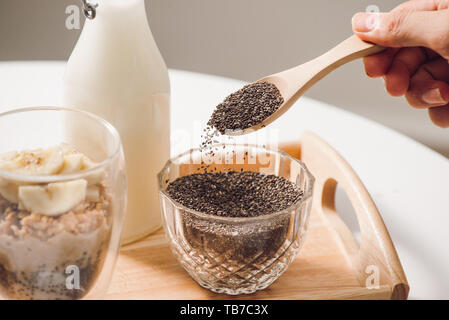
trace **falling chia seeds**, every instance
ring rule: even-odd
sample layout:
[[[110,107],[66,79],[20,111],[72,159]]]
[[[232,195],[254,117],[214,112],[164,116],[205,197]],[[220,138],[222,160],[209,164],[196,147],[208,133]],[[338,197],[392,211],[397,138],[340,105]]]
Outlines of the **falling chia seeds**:
[[[213,158],[219,149],[214,145],[219,143],[218,139],[221,135],[225,135],[230,132],[246,129],[258,124],[270,116],[283,104],[284,100],[277,87],[273,84],[266,82],[256,82],[245,86],[230,95],[220,104],[215,109],[206,127],[203,131],[201,138],[200,150],[205,157]],[[197,171],[211,172],[215,171],[210,166],[202,162],[202,166]],[[233,136],[227,135],[228,140],[232,142]],[[225,145],[222,149],[226,149]]]
[[[187,210],[182,211],[183,227],[186,239],[192,249],[196,250],[198,255],[207,259],[205,263],[220,264],[227,270],[239,270],[245,274],[245,267],[250,264],[254,266],[264,264],[267,260],[275,258],[275,254],[286,242],[289,230],[290,213],[282,214],[272,219],[242,223],[223,222],[213,217],[238,218],[253,218],[285,210],[303,198],[303,191],[293,183],[281,177],[248,171],[233,171],[229,168],[220,173],[212,161],[202,161],[197,173],[181,177],[168,183],[167,192],[174,200],[190,209],[206,214],[201,216]],[[246,86],[226,98],[221,104],[217,106],[201,136],[200,151],[204,158],[213,159],[217,154],[222,156],[217,160],[221,163],[225,158],[236,154],[231,143],[217,146],[220,136],[230,131],[246,129],[259,123],[274,113],[284,101],[277,87],[267,82],[257,82]],[[233,137],[228,135],[228,140],[232,141]],[[248,160],[248,151],[244,156]]]
[[[215,109],[208,123],[209,126],[217,129],[221,134],[225,134],[230,131],[243,130],[251,127],[260,123],[277,111],[280,106],[285,102],[279,90],[274,84],[267,82],[256,82],[245,86],[230,95],[220,104]]]
[[[250,171],[243,172],[229,171],[231,172],[201,173],[181,177],[170,183],[167,188],[167,193],[176,201],[190,209],[207,214],[203,216],[184,210],[182,214],[185,237],[192,249],[196,250],[198,255],[204,257],[208,263],[219,263],[227,270],[239,270],[244,275],[246,271],[253,272],[245,268],[250,265],[262,265],[268,260],[272,259],[288,238],[290,213],[282,214],[274,218],[238,223],[232,223],[233,219],[222,221],[213,217],[240,218],[252,218],[267,215],[287,209],[303,198],[303,191],[296,185],[284,178]]]

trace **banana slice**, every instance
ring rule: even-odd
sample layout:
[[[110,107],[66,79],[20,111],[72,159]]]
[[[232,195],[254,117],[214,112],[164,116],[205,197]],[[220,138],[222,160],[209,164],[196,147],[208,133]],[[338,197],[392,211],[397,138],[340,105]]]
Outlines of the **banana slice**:
[[[57,174],[62,168],[64,161],[63,153],[61,147],[53,147],[55,148],[42,149],[20,152],[11,152],[0,156],[0,169],[19,174],[28,175],[50,175]]]
[[[58,174],[68,174],[77,173],[83,170],[84,161],[83,160],[84,156],[82,154],[78,153],[73,153],[69,154],[65,154],[64,157],[64,162],[61,170]]]
[[[28,175],[52,175],[57,173],[63,165],[63,158],[62,149],[58,147],[56,147],[49,149],[41,149],[19,152],[10,152],[0,156],[0,169],[14,173]],[[19,200],[18,195],[19,187],[21,183],[9,180],[4,178],[0,178],[0,195],[11,203],[17,204]]]
[[[1,178],[0,179],[0,195],[9,202],[17,204],[18,202],[18,185],[8,180]]]
[[[19,169],[19,163],[15,161],[14,160],[14,159],[19,158],[20,155],[16,152],[7,152],[9,153],[2,154],[0,157],[0,170],[11,171],[15,171],[18,167]]]
[[[100,168],[101,169],[95,170],[84,177],[88,182],[88,186],[96,185],[103,181],[105,177],[106,173],[105,173],[104,169]],[[92,168],[97,164],[85,156],[84,157],[83,162],[83,166],[84,170],[86,170]]]
[[[46,186],[20,186],[18,193],[19,207],[32,212],[53,216],[59,215],[67,212],[74,208],[86,198],[87,181],[83,179],[68,182],[54,183],[49,184]]]
[[[96,202],[100,201],[101,189],[99,185],[105,178],[106,173],[104,169],[99,169],[85,175],[82,179],[69,182],[59,183],[51,183],[45,186],[17,181],[10,181],[9,179],[0,177],[0,196],[12,203],[18,204],[19,209],[52,216],[62,214],[74,208],[85,200],[92,202]],[[19,152],[11,152],[0,156],[0,169],[9,171],[14,173],[28,175],[54,175],[79,173],[92,168],[97,164],[67,144],[61,144],[55,147],[47,149],[41,149]]]
[[[86,201],[91,202],[99,202],[100,198],[100,187],[94,185],[92,186],[88,186],[86,192]]]

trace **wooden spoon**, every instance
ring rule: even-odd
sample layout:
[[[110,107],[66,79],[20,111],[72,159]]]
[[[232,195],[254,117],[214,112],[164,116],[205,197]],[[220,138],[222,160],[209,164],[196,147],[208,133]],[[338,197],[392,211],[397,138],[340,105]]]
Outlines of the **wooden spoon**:
[[[274,121],[287,111],[305,92],[320,80],[339,67],[347,63],[360,58],[383,51],[386,48],[363,41],[355,35],[353,35],[326,53],[308,62],[287,70],[262,78],[257,82],[268,82],[276,85],[284,99],[284,103],[277,109],[277,111],[260,123],[252,127],[242,130],[227,132],[228,135],[242,135],[259,129],[268,125]]]

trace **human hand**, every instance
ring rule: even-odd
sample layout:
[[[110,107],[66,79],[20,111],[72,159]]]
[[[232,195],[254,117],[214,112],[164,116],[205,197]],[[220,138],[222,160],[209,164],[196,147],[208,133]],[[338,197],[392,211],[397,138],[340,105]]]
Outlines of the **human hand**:
[[[383,77],[389,94],[393,96],[405,96],[409,104],[416,108],[428,108],[429,116],[433,123],[441,127],[449,128],[449,0],[411,0],[400,5],[388,13],[359,13],[354,16],[352,21],[354,33],[364,40],[388,47],[385,51],[365,58],[364,62],[367,75],[371,77]]]

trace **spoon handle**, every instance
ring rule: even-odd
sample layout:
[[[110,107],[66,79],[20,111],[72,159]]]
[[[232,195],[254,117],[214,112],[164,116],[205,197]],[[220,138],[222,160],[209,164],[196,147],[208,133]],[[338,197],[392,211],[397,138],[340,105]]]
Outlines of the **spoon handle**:
[[[353,35],[339,44],[329,51],[313,60],[287,70],[266,77],[259,80],[273,84],[278,88],[281,94],[284,99],[284,103],[278,108],[278,110],[261,122],[248,129],[237,131],[232,135],[239,135],[247,133],[251,130],[257,130],[268,125],[285,113],[303,94],[315,84],[327,75],[339,67],[347,63],[360,58],[383,51],[386,48],[370,43],[366,42]]]
[[[353,35],[339,44],[335,47],[324,54],[306,63],[280,73],[275,75],[275,77],[267,77],[272,79],[280,78],[283,80],[278,80],[281,92],[286,100],[290,100],[291,104],[301,96],[311,87],[327,75],[339,67],[354,60],[383,51],[384,47],[366,42]]]
[[[326,53],[316,59],[316,61],[320,61],[324,63],[327,63],[335,69],[342,65],[357,59],[380,52],[386,49],[381,46],[366,42],[361,39],[355,35],[353,35]]]

